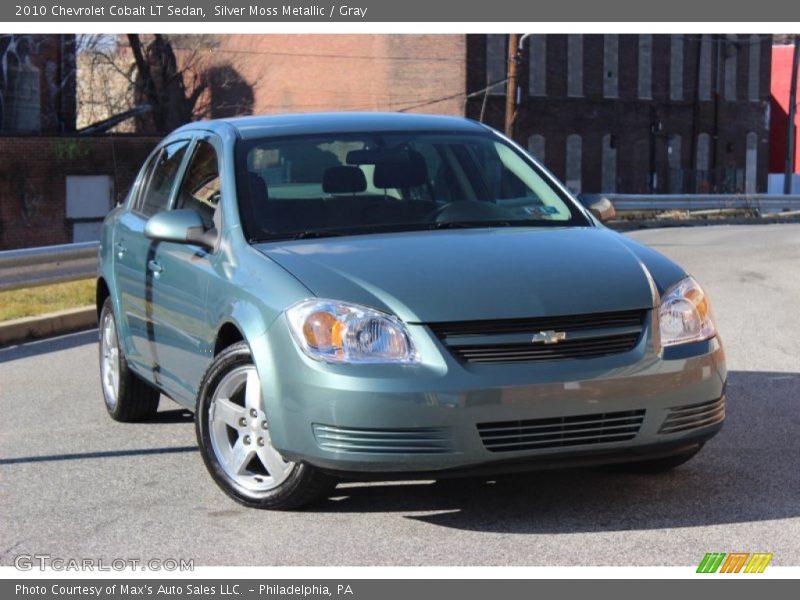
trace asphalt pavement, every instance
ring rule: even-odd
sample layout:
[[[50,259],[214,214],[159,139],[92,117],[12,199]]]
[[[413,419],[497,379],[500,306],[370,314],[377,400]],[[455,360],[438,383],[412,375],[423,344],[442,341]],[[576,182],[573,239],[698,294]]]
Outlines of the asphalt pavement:
[[[245,509],[223,495],[208,476],[197,451],[191,415],[164,399],[155,423],[116,424],[105,414],[98,377],[96,331],[0,349],[0,565],[10,565],[18,554],[46,554],[66,558],[192,558],[196,565],[696,565],[706,552],[773,552],[773,565],[800,565],[800,225],[684,227],[629,233],[683,264],[705,287],[712,298],[729,361],[728,418],[723,429],[692,462],[662,476],[625,475],[598,470],[546,472],[490,482],[470,481],[345,484],[329,499],[303,512],[283,513]]]

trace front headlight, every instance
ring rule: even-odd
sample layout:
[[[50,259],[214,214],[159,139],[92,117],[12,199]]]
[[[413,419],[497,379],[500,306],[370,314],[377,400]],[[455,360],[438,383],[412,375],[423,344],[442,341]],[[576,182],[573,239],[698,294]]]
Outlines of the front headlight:
[[[692,277],[687,277],[670,288],[662,298],[661,305],[659,311],[660,333],[662,346],[668,346],[710,339],[716,335],[716,326],[714,317],[708,297],[696,281]]]
[[[410,364],[419,362],[419,358],[406,327],[397,317],[364,306],[326,299],[310,299],[298,302],[287,309],[286,314],[292,335],[298,345],[311,358],[333,363],[399,363]]]

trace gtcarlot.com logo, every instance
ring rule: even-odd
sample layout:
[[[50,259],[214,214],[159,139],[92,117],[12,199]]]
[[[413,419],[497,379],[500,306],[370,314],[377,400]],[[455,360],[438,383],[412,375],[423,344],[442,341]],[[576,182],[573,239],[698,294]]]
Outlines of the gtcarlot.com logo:
[[[699,573],[763,573],[773,557],[773,553],[706,553],[695,572]]]
[[[162,558],[152,558],[148,559],[134,558],[114,558],[110,559],[96,558],[69,558],[55,557],[48,554],[23,554],[15,557],[14,562],[16,569],[24,571],[50,569],[56,571],[123,571],[127,570],[140,571],[194,571],[194,559]]]

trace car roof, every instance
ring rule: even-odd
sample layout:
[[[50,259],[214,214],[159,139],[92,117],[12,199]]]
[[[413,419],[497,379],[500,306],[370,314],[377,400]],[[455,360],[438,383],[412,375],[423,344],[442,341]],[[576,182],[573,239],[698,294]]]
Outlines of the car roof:
[[[460,117],[423,114],[366,112],[339,112],[337,113],[313,113],[249,116],[195,122],[182,127],[177,132],[200,129],[217,130],[227,127],[233,127],[242,139],[313,134],[407,131],[437,131],[484,132],[488,129],[478,122]]]

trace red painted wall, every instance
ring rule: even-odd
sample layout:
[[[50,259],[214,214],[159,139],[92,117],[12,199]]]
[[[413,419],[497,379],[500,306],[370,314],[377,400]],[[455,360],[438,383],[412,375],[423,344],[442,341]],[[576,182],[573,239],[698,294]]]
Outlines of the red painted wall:
[[[774,46],[772,50],[770,135],[770,144],[769,173],[784,173],[784,167],[789,100],[793,46]],[[795,153],[794,172],[800,174],[800,153],[797,149],[798,141],[795,137]],[[795,136],[800,126],[800,115],[796,114],[795,123]]]

